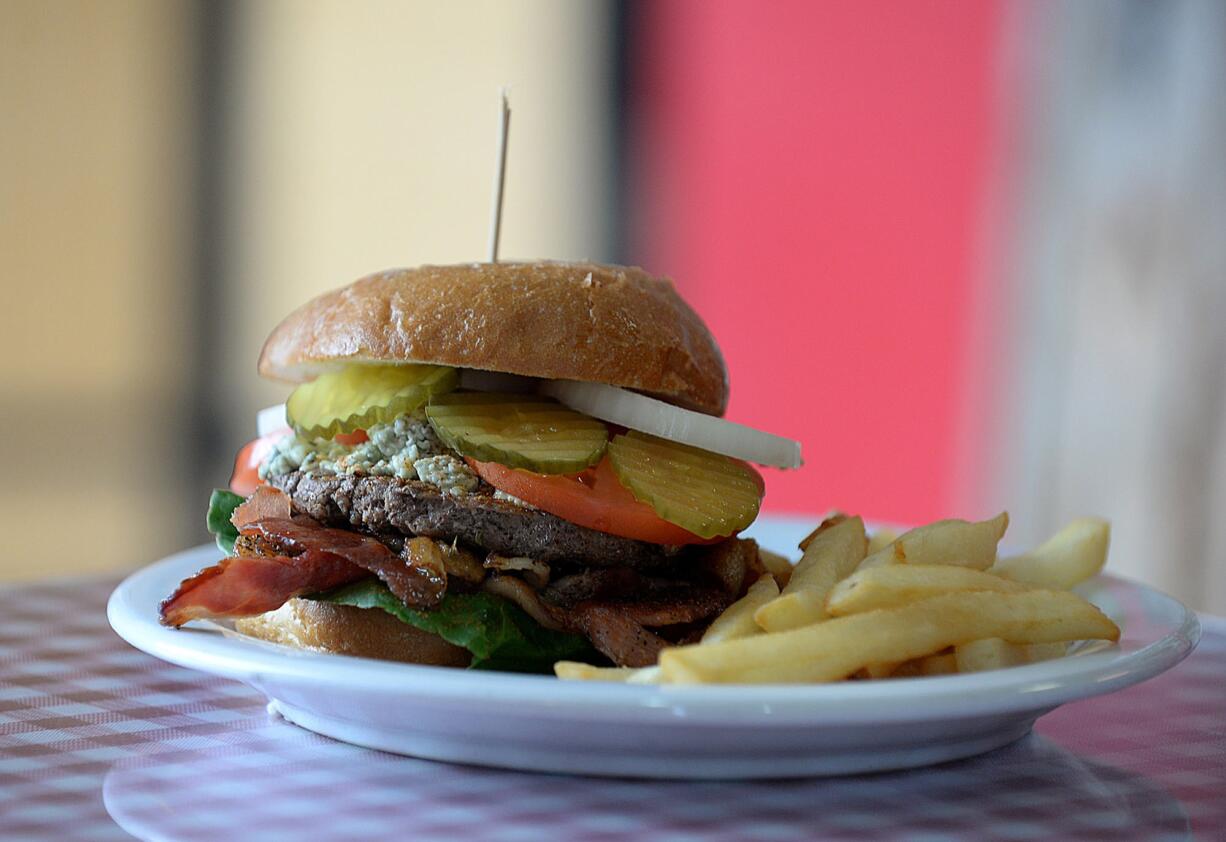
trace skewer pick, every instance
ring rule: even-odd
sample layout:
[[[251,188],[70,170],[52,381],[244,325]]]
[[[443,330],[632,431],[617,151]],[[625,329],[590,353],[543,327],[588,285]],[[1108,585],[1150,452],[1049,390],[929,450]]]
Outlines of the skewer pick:
[[[500,99],[496,166],[494,180],[490,224],[488,259],[490,263],[497,263],[498,257],[505,178],[508,139],[511,112],[508,97],[508,87],[504,86],[500,92]]]

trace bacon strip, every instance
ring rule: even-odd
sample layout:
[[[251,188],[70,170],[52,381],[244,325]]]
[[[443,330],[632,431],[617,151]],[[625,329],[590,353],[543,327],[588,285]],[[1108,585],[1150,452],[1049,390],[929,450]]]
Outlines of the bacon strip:
[[[588,637],[596,649],[606,655],[618,666],[638,667],[649,666],[657,663],[660,651],[668,645],[667,641],[647,629],[633,618],[628,616],[614,604],[584,603],[576,608],[570,620],[573,629]]]
[[[377,539],[351,531],[323,527],[308,517],[255,517],[259,512],[284,512],[278,492],[262,495],[258,492],[236,509],[234,521],[243,530],[241,540],[254,538],[269,552],[243,552],[184,580],[160,608],[161,623],[175,627],[199,618],[250,616],[277,609],[291,598],[334,588],[373,573],[388,585],[389,589],[409,606],[428,608],[438,604],[446,590],[446,576],[398,556]]]
[[[330,553],[309,550],[300,556],[230,557],[183,581],[175,592],[160,604],[160,621],[165,625],[178,627],[191,620],[209,617],[231,617],[256,615],[277,609],[291,598],[340,586],[368,575],[364,569]]]
[[[399,558],[384,544],[373,538],[356,532],[319,526],[315,521],[301,516],[297,518],[266,518],[253,525],[267,538],[290,551],[314,548],[339,556],[379,577],[397,597],[411,607],[430,608],[440,603],[446,589],[446,575],[441,563],[436,570],[415,561],[411,552]]]
[[[235,508],[231,515],[231,522],[237,529],[242,530],[264,518],[291,518],[291,500],[282,490],[262,484],[241,504]]]

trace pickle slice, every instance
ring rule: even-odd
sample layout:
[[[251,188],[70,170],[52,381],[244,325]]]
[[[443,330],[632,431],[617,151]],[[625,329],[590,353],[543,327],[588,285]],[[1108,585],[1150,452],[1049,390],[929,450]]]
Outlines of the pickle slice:
[[[351,364],[340,370],[323,374],[315,380],[297,387],[286,402],[286,418],[300,436],[330,438],[338,434],[368,428],[374,424],[391,422],[396,416],[419,409],[432,397],[454,389],[458,382],[458,371],[449,367],[419,364]]]
[[[614,437],[608,446],[610,462],[619,479],[637,500],[649,504],[661,518],[705,538],[728,536],[749,526],[758,515],[763,489],[760,476],[744,463],[722,455],[634,431]]]
[[[607,446],[608,432],[603,423],[564,407],[552,400],[530,396],[483,392],[454,392],[432,400],[426,407],[426,415],[441,440],[451,448],[468,457],[544,474],[572,473],[580,471],[599,462]]]

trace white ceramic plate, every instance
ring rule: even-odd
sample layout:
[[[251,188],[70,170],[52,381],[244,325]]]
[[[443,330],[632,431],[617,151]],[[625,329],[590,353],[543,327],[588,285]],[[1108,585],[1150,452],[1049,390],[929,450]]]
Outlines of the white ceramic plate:
[[[1036,718],[1061,704],[1117,690],[1152,677],[1182,661],[1200,637],[1196,616],[1175,599],[1135,583],[1103,576],[1082,591],[1123,627],[1118,646],[1088,646],[1065,659],[971,675],[814,685],[661,687],[558,681],[552,678],[417,666],[301,651],[248,638],[212,625],[173,631],[158,624],[157,605],[180,581],[218,558],[215,547],[200,547],[166,558],[133,574],[115,590],[107,609],[114,631],[136,647],[172,663],[244,681],[269,697],[271,710],[312,731],[352,743],[416,757],[518,769],[596,775],[671,778],[760,778],[839,774],[915,767],[974,755],[1010,743],[1029,731]],[[788,554],[813,521],[762,518],[752,532],[764,546]]]

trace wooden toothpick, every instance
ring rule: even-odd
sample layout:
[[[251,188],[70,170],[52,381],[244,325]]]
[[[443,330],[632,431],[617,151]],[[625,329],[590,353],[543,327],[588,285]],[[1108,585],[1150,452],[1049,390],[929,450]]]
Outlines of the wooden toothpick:
[[[496,263],[498,258],[505,178],[507,150],[511,112],[508,97],[508,88],[504,86],[500,92],[500,108],[496,166],[494,180],[491,212],[488,256],[490,263]]]

